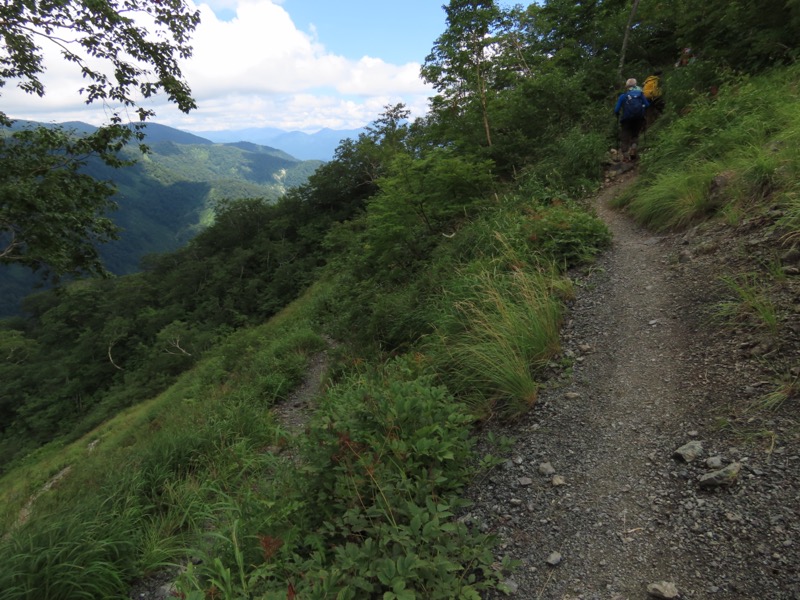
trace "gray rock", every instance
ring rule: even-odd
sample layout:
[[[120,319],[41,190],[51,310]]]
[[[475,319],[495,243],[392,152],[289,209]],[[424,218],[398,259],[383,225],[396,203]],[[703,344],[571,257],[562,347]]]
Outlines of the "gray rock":
[[[552,566],[556,566],[560,564],[563,559],[562,555],[558,552],[552,552],[548,557],[546,561],[548,565]]]
[[[706,466],[712,469],[721,469],[724,465],[722,458],[719,456],[715,456],[713,457],[709,457],[706,461]]]
[[[507,589],[509,594],[516,594],[519,589],[519,585],[512,579],[508,577],[503,583]]]
[[[530,486],[533,482],[532,478],[526,477],[520,477],[518,480],[519,485],[524,487],[526,486]]]
[[[671,582],[663,581],[647,585],[647,591],[649,595],[656,598],[668,600],[679,598],[679,593],[675,584]]]
[[[556,472],[554,468],[551,463],[546,462],[539,465],[538,471],[541,475],[550,476],[555,474]]]
[[[694,440],[677,449],[673,454],[673,458],[680,459],[688,463],[694,460],[703,453],[703,449],[702,444],[698,441]]]
[[[722,469],[705,474],[699,478],[699,485],[702,487],[715,487],[732,485],[737,481],[739,473],[741,469],[741,463],[733,463]]]

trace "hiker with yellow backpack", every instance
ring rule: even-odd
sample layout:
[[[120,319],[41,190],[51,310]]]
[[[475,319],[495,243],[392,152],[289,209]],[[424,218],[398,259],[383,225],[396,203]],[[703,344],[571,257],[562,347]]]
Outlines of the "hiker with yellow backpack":
[[[649,128],[664,111],[665,107],[665,103],[661,79],[663,72],[657,69],[654,73],[646,78],[643,85],[643,95],[647,98],[649,105],[646,110],[645,121],[645,129]]]

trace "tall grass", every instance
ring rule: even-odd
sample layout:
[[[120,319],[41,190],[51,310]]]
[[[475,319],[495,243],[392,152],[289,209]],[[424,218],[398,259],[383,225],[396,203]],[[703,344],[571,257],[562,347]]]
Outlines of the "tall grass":
[[[719,168],[713,163],[703,163],[688,171],[668,171],[661,174],[646,187],[638,189],[626,197],[629,211],[638,221],[657,230],[662,230],[683,227],[710,213],[714,206],[708,195],[708,189]]]
[[[475,413],[484,417],[497,412],[509,417],[523,413],[536,401],[539,387],[535,374],[559,349],[559,332],[562,310],[554,285],[553,274],[520,270],[506,273],[485,272],[475,275],[471,281],[471,296],[454,302],[452,317],[460,323],[461,330],[450,335],[441,330],[435,343],[438,348],[433,353],[443,359],[442,368],[449,373],[447,382],[470,402]]]
[[[248,531],[255,533],[268,509],[263,496],[276,497],[269,489],[275,456],[264,449],[278,445],[281,434],[268,407],[300,381],[310,354],[326,345],[323,339],[312,331],[304,313],[295,321],[285,319],[233,335],[159,398],[128,410],[83,439],[53,454],[46,453],[48,472],[67,459],[74,469],[51,491],[37,498],[29,524],[15,529],[11,525],[30,488],[22,485],[31,469],[21,469],[5,474],[2,487],[12,492],[2,498],[10,502],[5,515],[8,535],[0,544],[0,596],[3,600],[65,598],[124,598],[132,579],[177,564],[191,549],[207,546],[208,528],[224,527],[225,512],[219,510],[220,498],[232,499],[248,517]],[[89,453],[87,443],[96,439],[100,443]],[[255,486],[265,477],[267,484]]]
[[[3,566],[0,570],[0,597],[4,599],[47,600],[66,600],[123,597],[126,591],[126,581],[136,574],[134,557],[141,516],[139,510],[128,508],[121,511],[112,518],[108,515],[97,516],[79,509],[71,514],[19,530],[6,539],[0,548],[3,556]]]

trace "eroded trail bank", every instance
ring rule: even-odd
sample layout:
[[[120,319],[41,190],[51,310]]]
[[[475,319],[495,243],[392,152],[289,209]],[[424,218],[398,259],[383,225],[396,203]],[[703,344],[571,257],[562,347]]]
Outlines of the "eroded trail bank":
[[[517,441],[506,462],[468,492],[475,504],[465,518],[481,529],[497,533],[503,542],[497,555],[517,559],[522,565],[507,581],[515,597],[543,599],[647,599],[649,585],[662,584],[663,597],[674,597],[673,584],[681,598],[800,598],[796,573],[796,494],[790,472],[757,444],[747,446],[714,428],[714,418],[701,404],[715,391],[705,364],[709,361],[692,315],[685,273],[670,266],[678,239],[640,230],[628,218],[608,208],[608,201],[629,179],[598,196],[596,209],[612,230],[615,244],[588,272],[578,277],[578,292],[564,332],[563,353],[574,365],[543,393],[533,411],[521,421],[494,432],[514,437]],[[740,469],[734,484],[709,488],[699,478],[725,468]],[[676,450],[693,441],[702,453],[690,463],[674,456]],[[780,460],[788,465],[789,453]]]

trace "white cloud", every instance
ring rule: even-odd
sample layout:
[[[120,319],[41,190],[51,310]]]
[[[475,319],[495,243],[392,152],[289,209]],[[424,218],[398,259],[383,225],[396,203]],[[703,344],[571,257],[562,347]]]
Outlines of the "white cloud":
[[[415,116],[423,115],[430,90],[419,78],[419,63],[390,64],[376,57],[366,57],[353,61],[327,51],[312,29],[310,33],[299,31],[286,11],[278,2],[266,0],[211,0],[199,6],[201,21],[192,40],[193,56],[181,66],[198,103],[198,109],[186,116],[159,99],[151,106],[158,112],[155,121],[180,128],[204,130],[265,126],[311,131],[324,127],[339,129],[359,127],[374,120],[386,105],[404,101]],[[47,95],[40,99],[25,95],[8,86],[3,91],[3,110],[12,117],[42,120],[81,120],[98,123],[106,116],[100,107],[87,109],[76,92],[82,85],[78,72],[49,48],[46,55],[47,73]],[[235,16],[227,20],[218,18],[214,11],[235,10]]]

